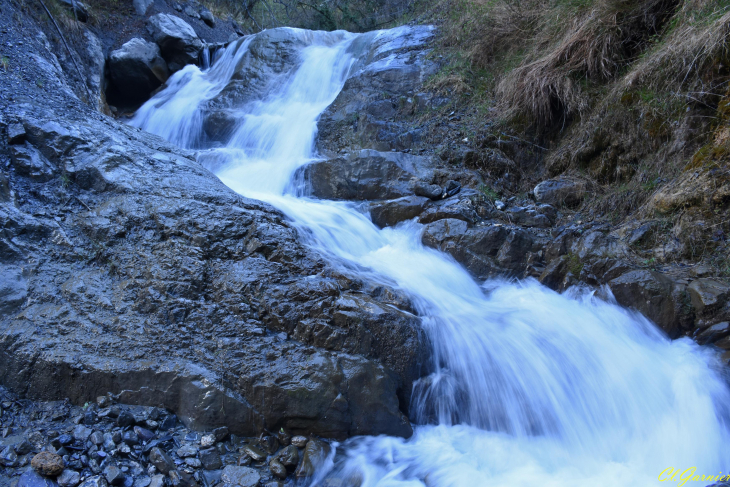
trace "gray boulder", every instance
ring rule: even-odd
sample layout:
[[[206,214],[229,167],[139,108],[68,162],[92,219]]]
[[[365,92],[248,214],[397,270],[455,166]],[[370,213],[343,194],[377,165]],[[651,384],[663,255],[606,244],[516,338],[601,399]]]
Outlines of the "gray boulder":
[[[52,165],[36,148],[27,143],[22,145],[10,145],[11,161],[16,173],[38,181],[47,181],[53,177],[54,169]]]
[[[147,100],[152,92],[168,79],[169,75],[167,65],[161,55],[160,48],[155,44],[139,38],[134,38],[127,42],[119,49],[112,52],[109,58],[109,64],[110,80],[115,86],[120,95],[131,104],[138,104]]]
[[[393,226],[400,222],[412,219],[421,214],[431,201],[427,198],[418,196],[406,196],[393,200],[385,201],[371,204],[370,209],[370,216],[374,224],[381,228],[389,226]]]
[[[418,176],[429,173],[430,159],[397,152],[379,152],[371,150],[363,150],[341,157],[325,161],[316,162],[306,166],[300,170],[300,175],[305,180],[312,195],[319,198],[341,200],[381,200],[394,199],[411,195]]]
[[[676,338],[681,335],[683,331],[691,326],[691,316],[683,305],[687,298],[686,285],[674,282],[671,278],[657,272],[646,270],[632,270],[609,281],[608,286],[619,304],[635,309],[654,322],[672,338]]]
[[[702,278],[695,280],[689,284],[688,289],[692,304],[698,314],[708,313],[718,309],[724,305],[730,296],[730,284],[718,279]]]
[[[538,202],[558,206],[562,205],[569,206],[577,206],[583,199],[586,192],[586,184],[582,181],[563,178],[558,178],[541,182],[534,188],[533,193]]]
[[[160,48],[163,57],[167,62],[171,72],[177,71],[186,65],[196,63],[203,46],[202,42],[189,24],[178,17],[168,14],[156,14],[148,19],[147,24],[148,31]]]

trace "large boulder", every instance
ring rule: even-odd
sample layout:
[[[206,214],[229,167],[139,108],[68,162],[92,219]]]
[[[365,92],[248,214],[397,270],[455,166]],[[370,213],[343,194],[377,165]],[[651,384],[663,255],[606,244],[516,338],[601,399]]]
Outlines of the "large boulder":
[[[568,206],[577,206],[583,199],[586,192],[586,184],[582,181],[564,178],[557,178],[544,181],[540,183],[534,188],[533,193],[537,201],[541,203],[559,206],[563,205]]]
[[[619,304],[623,306],[632,308],[640,312],[659,326],[672,338],[677,338],[691,326],[691,315],[686,305],[687,297],[686,285],[675,282],[667,276],[654,271],[646,270],[631,270],[609,281],[608,286]]]
[[[319,198],[339,200],[383,200],[399,198],[412,195],[418,177],[428,175],[431,163],[429,158],[394,152],[379,152],[372,150],[364,150],[326,161],[315,162],[300,169],[300,175],[306,181],[311,195]]]
[[[722,307],[730,297],[730,284],[721,280],[708,278],[703,278],[695,280],[689,284],[688,289],[692,304],[696,311],[700,314],[709,313]]]
[[[157,45],[139,38],[133,38],[121,47],[110,54],[108,63],[111,82],[121,98],[131,105],[139,104],[147,100],[152,92],[168,79],[169,73],[166,62],[162,57],[160,49]]]
[[[0,382],[32,399],[68,399],[81,405],[111,391],[124,403],[167,406],[192,428],[205,429],[226,425],[234,434],[257,435],[264,429],[336,437],[365,434],[411,435],[406,415],[412,382],[428,372],[428,345],[412,306],[404,296],[381,285],[343,274],[299,242],[297,232],[270,206],[238,196],[197,163],[192,156],[157,137],[76,107],[46,105],[15,104],[6,125],[22,126],[24,143],[5,147],[4,151],[27,144],[66,176],[53,191],[38,193],[35,180],[10,172],[10,190],[25,195],[20,209],[11,200],[0,202],[0,274],[5,277],[0,325]]]
[[[154,40],[160,48],[162,55],[167,62],[170,71],[174,72],[189,64],[195,64],[204,45],[191,26],[183,20],[173,15],[160,13],[149,18],[147,22],[147,29]]]
[[[421,214],[430,202],[429,198],[418,196],[406,196],[401,198],[371,204],[370,209],[370,215],[372,220],[375,225],[381,228],[389,226],[393,226],[400,222],[412,219]]]

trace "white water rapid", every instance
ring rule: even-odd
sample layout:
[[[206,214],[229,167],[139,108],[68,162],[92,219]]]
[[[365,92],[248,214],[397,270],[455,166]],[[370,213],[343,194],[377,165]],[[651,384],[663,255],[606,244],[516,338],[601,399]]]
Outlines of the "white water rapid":
[[[252,37],[233,44],[205,72],[192,65],[173,75],[165,89],[141,108],[131,123],[185,147],[199,149],[200,158],[228,186],[242,195],[268,202],[287,214],[310,245],[334,261],[357,265],[372,278],[394,283],[412,297],[433,343],[438,370],[415,386],[411,419],[417,424],[413,438],[361,437],[340,444],[334,464],[320,470],[313,485],[326,476],[343,481],[332,485],[397,486],[573,487],[680,485],[682,480],[659,482],[660,473],[670,467],[681,470],[696,466],[697,475],[723,475],[730,472],[730,433],[728,429],[730,393],[716,370],[716,355],[686,339],[671,341],[645,318],[585,293],[557,294],[532,281],[476,283],[453,259],[420,245],[420,227],[415,221],[380,230],[352,204],[300,197],[291,180],[296,169],[316,158],[314,143],[318,115],[335,99],[357,62],[356,35],[342,32],[316,33],[290,30],[304,42],[297,67],[271,80],[264,95],[235,107],[238,124],[225,147],[205,141],[201,106],[220,93],[245,61]],[[691,479],[687,485],[706,485],[712,482]],[[370,40],[384,33],[370,33]]]

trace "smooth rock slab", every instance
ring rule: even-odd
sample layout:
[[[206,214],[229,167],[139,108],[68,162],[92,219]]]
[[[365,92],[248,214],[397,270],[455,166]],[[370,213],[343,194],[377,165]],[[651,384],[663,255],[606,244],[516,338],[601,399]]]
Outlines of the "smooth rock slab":
[[[258,471],[250,467],[234,466],[229,465],[224,468],[221,475],[222,482],[234,485],[239,485],[242,487],[253,487],[257,486],[261,479],[261,477]]]
[[[133,38],[111,53],[108,61],[110,80],[121,98],[129,103],[140,103],[148,99],[151,93],[167,80],[169,76],[167,64],[163,58],[160,49],[157,44],[138,38]]]

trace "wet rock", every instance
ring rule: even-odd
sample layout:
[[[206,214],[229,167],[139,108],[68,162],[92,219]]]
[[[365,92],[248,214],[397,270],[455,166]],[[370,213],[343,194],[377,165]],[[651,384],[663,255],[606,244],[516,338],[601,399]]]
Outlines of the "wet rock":
[[[269,465],[269,469],[272,474],[276,477],[283,480],[287,477],[288,473],[286,467],[278,461],[273,458]]]
[[[200,450],[199,455],[199,459],[203,466],[207,470],[214,470],[222,468],[222,463],[221,458],[218,452],[215,448],[209,448]]]
[[[42,452],[32,457],[31,466],[42,475],[52,477],[60,475],[63,471],[65,466],[62,457],[56,454],[48,452]]]
[[[307,182],[312,196],[324,199],[347,200],[374,200],[393,199],[412,195],[415,182],[414,177],[428,171],[429,159],[397,152],[379,152],[371,150],[363,150],[340,158],[312,163],[300,170],[301,177]]]
[[[169,14],[156,14],[148,19],[147,26],[149,33],[160,48],[163,58],[167,61],[169,69],[173,72],[177,71],[188,64],[194,64],[197,60],[203,45],[192,27],[180,18]]]
[[[33,449],[33,445],[26,439],[24,439],[20,441],[22,442],[17,443],[14,447],[14,451],[19,455],[24,455],[30,453]]]
[[[538,202],[558,206],[562,205],[569,206],[577,206],[583,199],[586,192],[586,187],[585,182],[563,178],[558,178],[544,181],[538,184],[533,191],[535,198]]]
[[[686,312],[683,308],[686,294],[685,286],[673,282],[669,277],[653,271],[643,270],[633,270],[607,282],[618,303],[637,310],[653,321],[671,337],[676,338],[688,326]]]
[[[154,475],[150,478],[150,482],[149,487],[165,487],[165,476],[161,474],[156,474],[158,475]]]
[[[298,435],[292,437],[291,442],[292,445],[298,448],[304,448],[308,442],[308,438],[304,436]]]
[[[90,477],[83,481],[80,485],[80,487],[108,487],[108,483],[103,477],[99,475],[94,476]]]
[[[12,164],[17,174],[39,181],[47,181],[53,177],[54,169],[52,164],[34,147],[28,143],[21,145],[14,145],[10,146]]]
[[[708,313],[721,307],[727,301],[730,296],[730,285],[723,281],[716,279],[706,278],[702,278],[693,281],[689,284],[688,289],[692,304],[698,314]]]
[[[238,485],[242,487],[253,487],[257,486],[261,479],[261,475],[253,468],[237,466],[231,466],[229,465],[224,468],[221,475],[221,481],[226,484]]]
[[[132,105],[141,103],[147,100],[152,92],[168,79],[169,73],[167,65],[157,44],[138,38],[133,38],[121,47],[110,54],[108,63],[110,80],[123,102]]]
[[[402,198],[371,204],[370,209],[370,213],[371,219],[375,225],[381,228],[389,226],[393,226],[403,221],[412,219],[421,214],[429,203],[429,199],[421,196],[407,196]]]
[[[326,443],[319,440],[312,439],[307,442],[301,464],[300,464],[295,473],[296,477],[309,477],[314,474],[317,468],[323,464],[330,452],[330,446]]]
[[[175,468],[175,465],[171,457],[165,452],[159,448],[155,447],[150,452],[149,457],[150,461],[161,473],[166,474]]]
[[[448,180],[445,185],[443,191],[443,198],[451,197],[455,195],[460,192],[461,188],[461,184],[459,182],[452,180]]]
[[[18,455],[11,446],[6,446],[0,453],[0,464],[1,464],[7,467],[11,467],[15,466],[18,460]]]
[[[17,487],[59,487],[55,480],[43,477],[34,470],[28,470],[20,476],[17,483]]]
[[[246,454],[255,461],[259,462],[264,461],[267,457],[266,452],[256,447],[251,445],[247,445],[244,449],[244,453]]]
[[[73,431],[73,436],[76,440],[84,442],[89,438],[93,431],[93,430],[85,426],[81,425],[77,425]]]
[[[272,454],[276,452],[279,448],[279,444],[278,439],[274,436],[263,436],[259,442],[261,446],[268,454]]]
[[[227,427],[223,426],[213,430],[212,434],[214,435],[216,441],[220,442],[225,440],[228,436],[229,434],[229,430]]]
[[[454,198],[441,201],[431,205],[419,218],[419,223],[428,224],[439,220],[450,219],[456,219],[464,221],[470,226],[474,224],[479,218],[470,201],[467,197],[459,199]]]
[[[520,226],[529,227],[546,228],[551,226],[551,221],[546,215],[540,214],[535,208],[517,207],[510,207],[505,213],[509,221]]]
[[[295,469],[299,461],[299,454],[297,446],[292,444],[282,450],[277,456],[278,461],[288,469],[291,470]],[[306,442],[305,444],[302,446],[306,446]]]
[[[216,441],[215,435],[211,434],[206,435],[202,436],[200,442],[201,448],[208,448],[214,445]]]
[[[66,469],[55,479],[60,487],[76,487],[80,483],[81,479],[79,473],[73,470]]]
[[[141,441],[147,442],[155,438],[155,433],[145,428],[138,426],[134,426],[134,432]]]
[[[699,333],[696,338],[697,342],[702,345],[714,342],[730,335],[730,322],[721,322],[707,328]]]
[[[437,200],[441,199],[442,195],[442,189],[439,185],[423,182],[425,181],[418,181],[414,186],[414,191],[415,195],[424,197],[428,198],[432,200]]]
[[[198,449],[190,445],[183,445],[183,446],[179,448],[176,452],[179,457],[182,458],[194,457],[197,455]]]
[[[117,426],[121,428],[125,428],[133,425],[135,421],[134,415],[128,411],[122,411],[118,416],[116,422]],[[118,443],[122,441],[120,436],[120,440],[114,442]]]
[[[104,476],[109,484],[113,486],[119,486],[125,483],[125,476],[123,472],[115,465],[108,465],[104,470]]]

